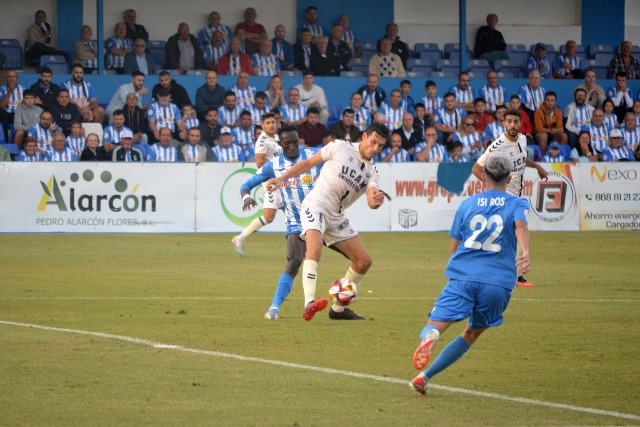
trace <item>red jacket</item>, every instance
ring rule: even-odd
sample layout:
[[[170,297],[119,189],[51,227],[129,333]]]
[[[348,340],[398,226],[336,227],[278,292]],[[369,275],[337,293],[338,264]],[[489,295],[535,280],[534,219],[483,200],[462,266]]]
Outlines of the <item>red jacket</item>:
[[[217,71],[218,75],[229,75],[230,67],[231,60],[230,53],[225,53],[220,59],[217,66]],[[249,75],[253,75],[253,71],[252,62],[251,58],[246,54],[240,51],[239,58],[241,70],[247,72]]]
[[[521,106],[519,110],[521,112],[522,118],[520,130],[519,129],[520,133],[527,135],[533,135],[533,127],[528,115]]]

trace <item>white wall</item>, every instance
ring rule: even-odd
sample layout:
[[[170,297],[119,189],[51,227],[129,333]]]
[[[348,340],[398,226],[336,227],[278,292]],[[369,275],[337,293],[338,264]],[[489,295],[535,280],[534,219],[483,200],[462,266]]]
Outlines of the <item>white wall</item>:
[[[625,3],[625,40],[629,40],[635,45],[640,45],[640,1],[634,0],[627,0]]]

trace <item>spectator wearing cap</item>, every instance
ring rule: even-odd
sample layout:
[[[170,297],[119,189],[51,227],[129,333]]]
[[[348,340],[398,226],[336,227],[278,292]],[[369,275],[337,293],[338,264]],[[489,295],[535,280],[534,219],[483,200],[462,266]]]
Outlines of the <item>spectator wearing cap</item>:
[[[149,129],[149,138],[157,142],[160,138],[159,130],[164,127],[169,128],[176,139],[182,140],[186,139],[186,128],[182,120],[182,116],[179,109],[174,103],[170,102],[170,93],[169,89],[163,87],[158,90],[158,100],[150,105],[147,113]]]
[[[220,132],[220,144],[219,144],[212,148],[214,162],[244,162],[245,160],[243,150],[237,145],[233,145],[233,136],[229,127],[223,126]]]
[[[549,163],[557,163],[568,162],[561,153],[560,146],[559,142],[553,141],[549,145],[547,153],[543,157],[541,161]]]
[[[552,69],[546,57],[546,49],[544,43],[539,43],[535,45],[534,55],[530,56],[526,62],[525,66],[525,70],[528,74],[532,71],[538,71],[542,79],[552,78]]]
[[[602,161],[605,162],[630,161],[636,160],[630,148],[624,145],[622,132],[618,129],[612,129],[609,135],[609,144],[602,152]]]
[[[128,129],[124,129],[120,135],[121,143],[113,150],[112,157],[113,162],[143,162],[143,154],[138,148],[134,147],[133,137],[133,133]]]
[[[207,144],[201,141],[201,131],[197,128],[192,128],[188,130],[187,141],[179,144],[178,149],[178,158],[180,162],[209,162],[213,161],[213,157],[209,147]]]

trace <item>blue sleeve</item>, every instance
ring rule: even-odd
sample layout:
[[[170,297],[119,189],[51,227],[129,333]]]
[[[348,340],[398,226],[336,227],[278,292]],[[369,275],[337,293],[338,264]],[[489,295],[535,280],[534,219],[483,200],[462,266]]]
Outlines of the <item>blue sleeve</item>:
[[[149,149],[147,154],[148,160],[145,161],[150,162],[155,162],[156,158],[156,154],[154,150],[150,149]]]
[[[602,162],[604,162],[611,161],[613,158],[608,148],[604,148],[602,152]]]
[[[559,54],[555,59],[553,66],[553,70],[556,71],[561,71],[562,67],[562,62],[561,57]]]
[[[529,57],[526,62],[524,68],[526,72],[531,72],[529,71],[537,70],[537,67],[535,61],[533,57]]]
[[[198,33],[198,42],[200,45],[204,45],[207,41],[207,34],[204,27]]]
[[[103,135],[102,142],[105,143],[105,142],[110,143],[112,142],[112,137],[111,133],[107,127]]]
[[[456,141],[460,142],[461,141],[460,137],[460,133],[458,132],[457,131],[454,135],[453,139],[454,143]]]
[[[514,225],[516,221],[521,220],[528,224],[527,215],[528,211],[530,207],[527,199],[521,198],[516,198],[516,208],[514,214]]]
[[[256,173],[256,174],[249,179],[241,186],[240,190],[241,194],[243,190],[251,191],[252,189],[271,178],[275,178],[275,175],[273,171],[273,166],[271,162],[266,162]]]

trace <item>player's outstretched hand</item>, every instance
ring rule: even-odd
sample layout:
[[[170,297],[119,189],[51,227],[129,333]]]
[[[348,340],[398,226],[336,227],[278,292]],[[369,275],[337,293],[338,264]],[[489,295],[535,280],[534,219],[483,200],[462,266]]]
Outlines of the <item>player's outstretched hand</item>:
[[[257,204],[253,198],[249,197],[248,197],[244,199],[243,206],[243,210],[244,212],[248,211],[257,206]]]
[[[272,178],[267,181],[266,187],[268,190],[273,192],[274,191],[278,189],[281,185],[281,181],[277,178]]]
[[[548,175],[545,169],[539,165],[538,164],[537,171],[540,178],[546,181],[548,179]]]
[[[530,270],[530,257],[529,253],[523,253],[522,255],[517,257],[516,260],[516,265],[521,275],[527,274]]]
[[[367,195],[368,200],[368,204],[371,209],[376,209],[380,207],[383,203],[385,198],[385,193],[380,191],[379,190],[374,188],[372,192],[371,190]]]

